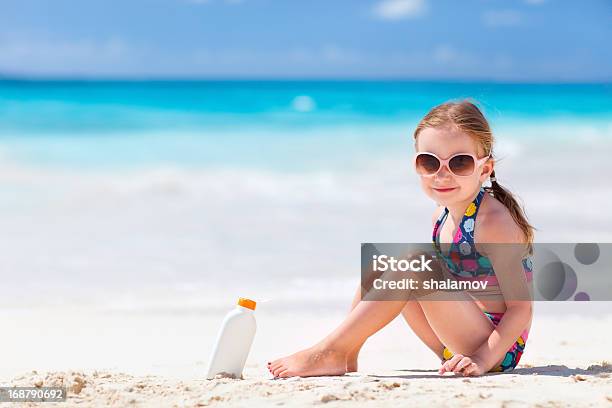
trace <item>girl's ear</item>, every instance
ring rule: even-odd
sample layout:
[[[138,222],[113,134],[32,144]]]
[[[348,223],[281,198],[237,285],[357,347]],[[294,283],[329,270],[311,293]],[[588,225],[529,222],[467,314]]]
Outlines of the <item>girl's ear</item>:
[[[484,164],[482,170],[480,178],[480,184],[484,183],[493,171],[494,169],[494,159],[491,158]]]

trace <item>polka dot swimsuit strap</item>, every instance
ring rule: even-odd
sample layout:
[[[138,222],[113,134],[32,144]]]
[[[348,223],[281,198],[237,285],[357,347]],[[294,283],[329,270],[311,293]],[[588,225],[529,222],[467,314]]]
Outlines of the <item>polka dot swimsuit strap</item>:
[[[442,253],[440,244],[438,240],[442,225],[448,216],[449,210],[445,207],[443,212],[437,220],[432,236],[433,241],[436,251],[442,258],[446,260],[448,265],[455,274],[461,276],[470,277],[493,274],[492,267],[488,258],[482,256],[476,251],[474,238],[475,232],[475,222],[479,207],[486,191],[482,187],[477,195],[471,203],[467,207],[456,231],[450,249],[448,257]]]
[[[473,243],[474,239],[474,235],[475,219],[481,202],[486,191],[481,187],[480,191],[472,202],[468,205],[453,239],[453,244],[460,243],[464,237],[470,239]],[[438,239],[442,224],[446,219],[450,211],[445,207],[435,224],[432,236],[433,243],[438,247],[439,245]]]
[[[454,238],[453,243],[458,244],[465,240],[474,244],[474,234],[475,222],[478,211],[482,200],[486,191],[481,187],[480,191],[475,198],[469,205],[466,210],[462,218],[459,229],[458,228]]]

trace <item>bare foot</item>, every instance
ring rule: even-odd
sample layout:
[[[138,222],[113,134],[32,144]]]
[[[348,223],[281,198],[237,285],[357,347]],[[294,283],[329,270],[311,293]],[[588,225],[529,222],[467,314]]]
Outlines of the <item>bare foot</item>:
[[[354,350],[347,354],[347,373],[353,372],[357,372],[358,370],[358,356],[360,351],[359,347],[356,351]]]
[[[283,378],[295,376],[306,377],[311,376],[344,375],[347,371],[347,362],[346,353],[327,349],[315,346],[298,352],[286,357],[275,360],[268,364],[268,369],[274,376]]]

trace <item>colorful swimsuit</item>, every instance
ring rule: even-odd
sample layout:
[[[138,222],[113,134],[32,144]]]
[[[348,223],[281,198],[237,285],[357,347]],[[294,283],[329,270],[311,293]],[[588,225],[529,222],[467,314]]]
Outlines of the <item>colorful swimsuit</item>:
[[[490,259],[477,252],[474,241],[474,230],[476,216],[481,202],[486,191],[481,187],[479,193],[466,210],[451,244],[449,256],[442,253],[438,239],[441,227],[449,212],[446,207],[435,224],[432,237],[434,246],[438,255],[445,260],[450,272],[459,280],[473,280],[486,281],[491,286],[499,286]],[[525,329],[511,348],[507,352],[502,362],[489,372],[502,372],[514,369],[521,358],[528,336],[528,330]],[[532,279],[532,259],[528,257],[522,260],[524,270],[528,281]],[[497,326],[505,313],[495,313],[483,312],[488,318]],[[448,360],[454,355],[446,346],[443,351],[444,361]]]

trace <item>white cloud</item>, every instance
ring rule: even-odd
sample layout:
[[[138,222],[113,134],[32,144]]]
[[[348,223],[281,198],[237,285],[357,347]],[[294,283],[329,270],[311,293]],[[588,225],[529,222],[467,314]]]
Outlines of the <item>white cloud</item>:
[[[425,12],[427,7],[425,0],[384,0],[376,4],[373,11],[378,18],[389,20],[397,20],[414,18],[422,16]]]
[[[540,5],[546,2],[548,0],[524,0],[525,3],[532,5]]]
[[[521,13],[515,10],[491,10],[483,13],[482,16],[482,20],[485,25],[492,27],[506,27],[519,25],[522,21],[523,17]]]

